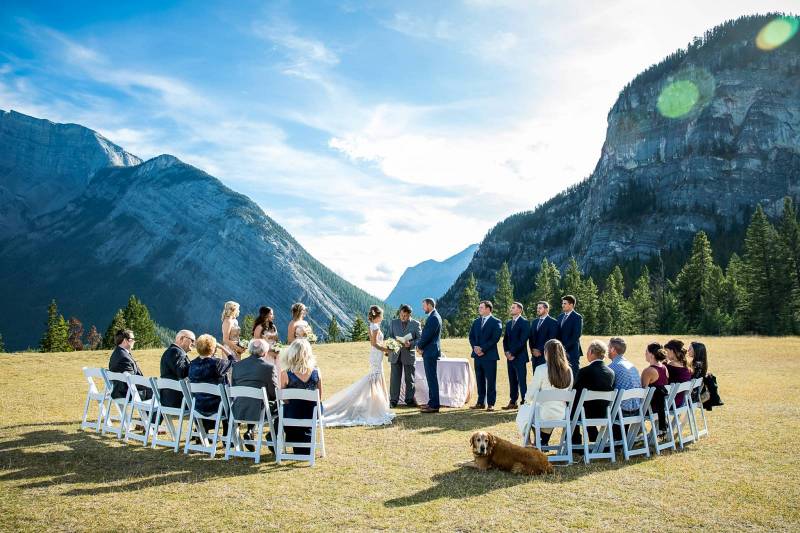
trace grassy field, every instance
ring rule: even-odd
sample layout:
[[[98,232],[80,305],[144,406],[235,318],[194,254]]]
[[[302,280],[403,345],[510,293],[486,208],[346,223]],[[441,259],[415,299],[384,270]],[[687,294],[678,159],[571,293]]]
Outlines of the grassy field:
[[[798,530],[800,521],[800,462],[795,446],[800,438],[800,338],[702,338],[708,345],[711,371],[717,375],[725,405],[709,414],[710,436],[680,452],[612,464],[607,461],[556,468],[555,474],[542,477],[517,476],[501,472],[482,473],[458,464],[471,458],[468,440],[472,432],[482,428],[516,441],[514,413],[445,409],[437,416],[401,409],[394,426],[381,428],[332,428],[326,431],[328,455],[313,468],[293,462],[277,467],[268,454],[260,465],[244,459],[225,461],[195,454],[187,456],[162,449],[155,450],[78,430],[86,389],[80,368],[107,364],[108,352],[0,355],[0,530],[160,530],[215,531],[235,529],[268,530],[500,530],[629,529],[655,531],[695,529],[730,530]],[[327,397],[361,375],[367,369],[367,344],[322,345],[316,349]],[[135,352],[145,374],[157,375],[160,349]],[[643,350],[650,337],[629,337],[629,358],[643,368]],[[444,351],[453,357],[468,354],[466,340],[444,340]],[[498,372],[498,406],[508,400],[507,374],[503,366]]]

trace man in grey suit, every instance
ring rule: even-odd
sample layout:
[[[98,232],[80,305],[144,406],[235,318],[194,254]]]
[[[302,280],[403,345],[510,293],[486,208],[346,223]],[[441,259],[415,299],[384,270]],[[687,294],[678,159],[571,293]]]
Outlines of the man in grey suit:
[[[269,345],[263,339],[253,339],[249,345],[250,356],[234,364],[232,368],[232,386],[244,386],[257,388],[266,387],[268,401],[273,405],[267,406],[275,416],[276,410],[274,404],[276,397],[277,374],[273,365],[264,359]],[[264,401],[242,397],[235,400],[232,406],[233,414],[237,420],[259,420]],[[247,441],[253,439],[252,431],[254,427],[251,423],[244,437]],[[254,447],[247,445],[249,451],[254,451]]]
[[[398,404],[402,377],[405,373],[405,404],[409,407],[417,406],[415,399],[415,355],[414,350],[421,333],[421,327],[419,322],[411,318],[412,308],[406,304],[401,304],[399,312],[399,317],[391,321],[389,328],[389,337],[401,338],[411,333],[411,339],[405,342],[403,347],[397,352],[389,352],[389,361],[391,369],[390,380],[390,405],[393,409]]]

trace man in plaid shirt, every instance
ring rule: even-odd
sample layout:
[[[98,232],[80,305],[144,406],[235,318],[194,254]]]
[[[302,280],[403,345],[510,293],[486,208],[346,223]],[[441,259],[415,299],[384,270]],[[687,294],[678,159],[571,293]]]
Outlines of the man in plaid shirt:
[[[615,377],[614,387],[618,390],[623,390],[637,388],[641,388],[641,379],[638,371],[634,365],[624,356],[627,347],[625,340],[619,337],[612,337],[609,342],[609,357],[612,361],[608,366],[614,371]],[[640,399],[630,399],[622,402],[623,415],[627,416],[638,414],[638,410],[640,403]]]

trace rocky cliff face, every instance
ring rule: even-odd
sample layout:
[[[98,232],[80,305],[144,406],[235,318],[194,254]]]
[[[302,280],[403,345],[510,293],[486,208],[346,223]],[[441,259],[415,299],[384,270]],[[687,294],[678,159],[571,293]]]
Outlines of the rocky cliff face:
[[[395,287],[386,299],[386,303],[396,308],[404,303],[411,305],[417,314],[421,311],[421,302],[423,298],[429,297],[438,298],[451,286],[458,276],[467,266],[470,262],[478,245],[474,244],[457,254],[443,261],[428,260],[406,269]]]
[[[517,289],[526,292],[532,288],[533,275],[545,256],[563,268],[573,255],[585,272],[602,270],[617,262],[646,260],[685,246],[700,229],[719,238],[739,230],[758,202],[775,215],[780,210],[783,196],[800,196],[800,38],[796,37],[780,47],[766,52],[755,45],[757,33],[775,16],[755,16],[724,24],[640,75],[623,90],[608,115],[607,135],[598,164],[590,177],[530,212],[517,214],[498,224],[481,244],[470,266],[443,298],[442,306],[445,313],[451,312],[469,271],[475,273],[482,296],[494,294],[494,272],[508,260]]]
[[[0,152],[13,161],[24,160],[38,164],[9,166],[6,175],[15,188],[5,187],[28,202],[42,190],[69,190],[57,201],[58,208],[36,216],[26,210],[25,229],[14,232],[7,229],[0,240],[0,299],[6,303],[0,310],[0,329],[8,347],[17,349],[36,344],[41,334],[49,300],[55,297],[63,314],[77,316],[88,326],[93,323],[105,329],[114,313],[133,292],[148,305],[155,320],[173,329],[188,328],[221,336],[220,316],[225,300],[239,301],[243,314],[266,304],[275,308],[278,324],[285,329],[291,304],[301,300],[311,309],[309,318],[321,335],[333,313],[344,326],[378,300],[350,284],[316,261],[285,231],[248,198],[225,187],[219,180],[166,154],[143,163],[88,129],[69,124],[67,137],[58,136],[66,127],[13,113],[20,118],[1,139]],[[32,138],[30,155],[22,158],[11,138]],[[29,180],[39,181],[41,188],[24,188]],[[69,139],[75,141],[66,147],[60,143]],[[50,139],[37,145],[36,139]],[[48,175],[47,165],[55,167]]]

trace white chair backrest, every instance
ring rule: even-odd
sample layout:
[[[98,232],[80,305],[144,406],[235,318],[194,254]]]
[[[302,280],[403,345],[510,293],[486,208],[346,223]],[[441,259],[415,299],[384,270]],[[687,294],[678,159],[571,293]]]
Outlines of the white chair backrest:
[[[220,388],[218,384],[200,383],[195,383],[189,382],[189,389],[192,394],[200,393],[218,396],[222,396]]]
[[[312,390],[298,389],[280,389],[279,396],[279,400],[296,400],[319,401],[319,389]]]
[[[546,389],[544,390],[540,390],[536,395],[536,403],[540,403],[552,401],[561,401],[568,402],[574,400],[575,390],[573,389]]]
[[[622,391],[621,400],[623,401],[633,399],[638,399],[644,401],[649,393],[649,390],[644,388],[634,388],[632,389],[625,389]]]
[[[106,386],[110,389],[114,387],[112,382],[117,381],[125,383],[127,386],[128,382],[127,380],[128,372],[121,373],[113,372],[105,369],[101,369],[103,375],[106,382]]]
[[[99,379],[102,383],[105,389],[105,381],[102,370],[99,368],[95,368],[83,367],[82,369],[83,373],[87,380],[88,384],[90,388],[90,392],[95,393],[100,392],[95,381],[95,378]]]
[[[230,400],[240,397],[258,399],[267,402],[268,400],[265,386],[260,388],[243,386],[231,386],[226,389]]]
[[[127,379],[129,387],[129,391],[131,395],[135,401],[141,401],[141,399],[137,387],[143,387],[152,390],[152,385],[150,379],[138,375],[128,374]]]
[[[179,381],[167,378],[150,378],[152,388],[156,396],[160,401],[160,389],[167,389],[179,392],[184,393],[183,389]]]
[[[588,390],[584,389],[582,396],[584,403],[589,401],[602,400],[609,402],[609,407],[613,403],[617,396],[617,390],[609,391],[598,391]]]

